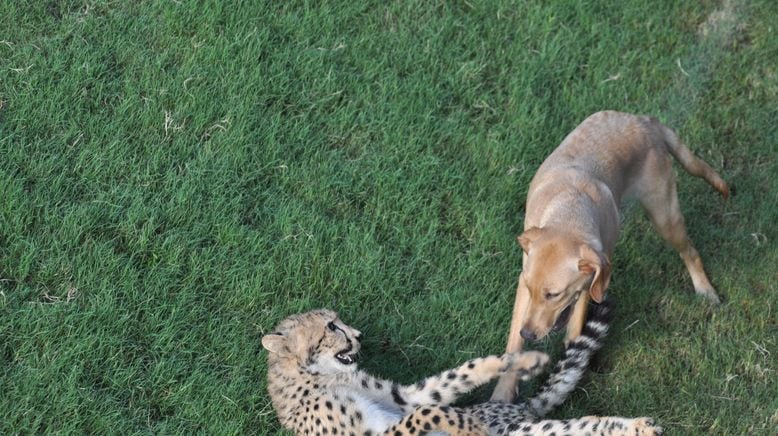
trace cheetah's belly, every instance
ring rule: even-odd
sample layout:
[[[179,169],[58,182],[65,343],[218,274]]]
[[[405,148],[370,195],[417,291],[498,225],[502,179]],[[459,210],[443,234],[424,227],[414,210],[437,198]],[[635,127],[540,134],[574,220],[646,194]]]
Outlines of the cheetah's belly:
[[[398,407],[377,400],[361,394],[355,393],[354,398],[356,407],[361,411],[364,418],[364,423],[365,427],[374,432],[383,432],[401,420],[404,415],[403,411]]]

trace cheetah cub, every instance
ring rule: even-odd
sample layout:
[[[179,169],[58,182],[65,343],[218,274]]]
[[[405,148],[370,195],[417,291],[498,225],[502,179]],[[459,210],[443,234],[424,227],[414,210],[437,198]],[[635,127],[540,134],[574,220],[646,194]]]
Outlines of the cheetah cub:
[[[460,396],[506,372],[516,372],[523,380],[537,375],[549,361],[546,354],[532,351],[473,359],[460,366],[407,386],[378,378],[357,369],[356,357],[360,347],[361,333],[342,322],[333,311],[322,309],[291,316],[283,321],[269,334],[262,338],[262,344],[268,351],[268,388],[274,407],[283,426],[301,435],[389,435],[446,434],[467,436],[564,434],[655,435],[662,433],[649,419],[630,419],[615,417],[591,417],[561,421],[537,421],[538,417],[560,402],[573,387],[582,372],[581,361],[586,365],[591,351],[599,347],[597,341],[583,335],[569,345],[554,374],[536,397],[524,404],[513,404],[490,402],[464,408],[448,406]],[[596,331],[604,336],[604,327]]]

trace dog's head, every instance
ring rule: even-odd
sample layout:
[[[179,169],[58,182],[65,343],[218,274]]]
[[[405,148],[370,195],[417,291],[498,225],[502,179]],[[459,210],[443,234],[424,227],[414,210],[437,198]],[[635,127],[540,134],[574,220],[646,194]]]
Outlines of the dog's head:
[[[521,327],[521,336],[528,340],[533,340],[545,337],[550,331],[561,328],[565,325],[575,303],[583,292],[587,292],[595,302],[601,302],[610,281],[610,265],[606,256],[586,242],[578,240],[563,232],[555,230],[535,227],[527,230],[517,238],[525,253],[522,275],[522,279],[530,294],[530,300],[525,324]]]

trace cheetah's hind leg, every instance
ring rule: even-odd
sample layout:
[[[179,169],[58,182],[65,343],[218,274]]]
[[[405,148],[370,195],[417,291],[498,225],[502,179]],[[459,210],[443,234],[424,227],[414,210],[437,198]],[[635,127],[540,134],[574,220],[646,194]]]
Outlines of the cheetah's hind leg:
[[[488,428],[477,418],[465,410],[459,408],[446,406],[422,406],[407,415],[398,423],[384,433],[388,436],[415,436],[433,431],[441,431],[460,436],[489,436]]]
[[[659,436],[663,434],[663,428],[654,425],[654,421],[650,418],[628,418],[604,416],[588,416],[579,419],[559,420],[545,420],[532,423],[519,424],[514,430],[510,432],[510,436],[536,436],[558,434],[601,436]]]

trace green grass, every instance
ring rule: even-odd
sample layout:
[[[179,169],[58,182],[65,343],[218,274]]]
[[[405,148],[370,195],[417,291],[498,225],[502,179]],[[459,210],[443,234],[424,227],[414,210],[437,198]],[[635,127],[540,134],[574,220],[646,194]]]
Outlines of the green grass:
[[[680,197],[690,232],[725,303],[716,309],[691,294],[691,283],[676,254],[662,243],[638,209],[628,207],[610,291],[619,304],[613,332],[590,377],[553,417],[604,414],[653,417],[672,434],[771,434],[778,425],[777,343],[778,281],[778,147],[778,9],[773,1],[717,1],[401,2],[41,1],[0,1],[0,433],[165,433],[274,434],[280,431],[265,391],[265,357],[258,338],[286,315],[316,307],[331,307],[366,333],[364,368],[408,383],[477,355],[503,350],[521,255],[514,237],[521,231],[526,186],[542,159],[588,114],[606,108],[658,115],[737,189],[727,203],[701,180],[679,174]],[[734,20],[703,27],[710,14],[734,4]],[[556,352],[559,340],[540,345]]]

